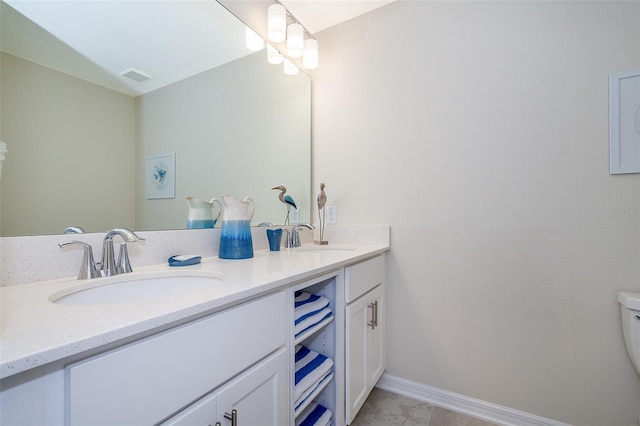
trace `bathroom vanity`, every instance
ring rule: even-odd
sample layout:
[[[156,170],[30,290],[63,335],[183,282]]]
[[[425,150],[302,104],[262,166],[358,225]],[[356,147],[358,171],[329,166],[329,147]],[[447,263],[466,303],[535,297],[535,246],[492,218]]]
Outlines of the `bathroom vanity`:
[[[253,260],[229,261],[207,256],[200,265],[179,268],[157,265],[134,270],[131,277],[201,276],[219,279],[212,287],[169,298],[158,297],[131,303],[81,305],[64,305],[51,301],[76,289],[93,287],[100,279],[83,282],[65,279],[3,287],[3,315],[1,421],[3,425],[25,424],[108,425],[120,424],[211,425],[295,425],[318,404],[331,412],[333,425],[349,424],[384,370],[384,329],[385,255],[389,243],[320,247],[311,245],[275,252],[256,250]],[[306,295],[325,301],[326,316],[299,332],[298,316],[297,299]],[[305,350],[322,360],[326,370],[317,377],[299,377],[296,359]]]

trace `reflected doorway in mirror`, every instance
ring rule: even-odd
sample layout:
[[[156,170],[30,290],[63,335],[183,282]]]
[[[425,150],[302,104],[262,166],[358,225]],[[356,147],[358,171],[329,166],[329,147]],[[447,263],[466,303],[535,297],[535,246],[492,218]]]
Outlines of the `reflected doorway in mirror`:
[[[175,153],[164,154],[151,156],[147,156],[146,181],[146,193],[147,199],[170,199],[175,198]]]

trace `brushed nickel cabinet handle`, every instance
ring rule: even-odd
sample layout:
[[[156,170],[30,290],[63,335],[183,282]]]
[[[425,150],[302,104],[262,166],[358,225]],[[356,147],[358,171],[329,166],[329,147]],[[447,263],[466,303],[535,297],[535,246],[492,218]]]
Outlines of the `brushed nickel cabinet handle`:
[[[377,324],[377,301],[374,301],[367,306],[372,309],[371,310],[371,321],[369,321],[367,325],[371,327],[373,331],[376,328]]]
[[[376,328],[378,325],[379,314],[378,307],[378,302],[376,299],[375,304],[375,322]]]
[[[378,302],[377,299],[374,303],[374,324],[376,328],[378,325]]]

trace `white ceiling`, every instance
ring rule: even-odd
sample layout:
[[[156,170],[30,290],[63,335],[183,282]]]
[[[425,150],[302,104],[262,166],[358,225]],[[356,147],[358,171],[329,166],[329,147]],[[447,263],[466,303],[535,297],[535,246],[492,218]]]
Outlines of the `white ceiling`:
[[[128,0],[124,1],[82,0],[3,0],[0,4],[2,51],[12,54],[133,96],[140,95],[215,67],[251,53],[244,43],[245,26],[215,0]],[[389,3],[394,0],[282,0],[283,5],[311,32],[315,33]],[[130,67],[155,77],[139,83],[119,75]]]
[[[228,62],[250,53],[244,44],[245,26],[215,1],[169,1],[147,0],[122,1],[66,0],[2,0],[2,50],[15,55],[134,96],[148,92]],[[131,67],[155,77],[150,80],[138,82],[122,77],[120,73]]]
[[[315,33],[358,16],[395,1],[396,0],[281,0],[281,2],[300,23],[307,28],[310,32]]]

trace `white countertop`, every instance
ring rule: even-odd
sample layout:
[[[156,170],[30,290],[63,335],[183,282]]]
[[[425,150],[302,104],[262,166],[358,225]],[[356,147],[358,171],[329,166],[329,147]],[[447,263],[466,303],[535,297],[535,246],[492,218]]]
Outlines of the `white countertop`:
[[[345,246],[353,250],[332,250],[341,246],[327,246],[326,252],[311,244],[308,248],[286,249],[276,252],[256,250],[252,259],[238,260],[223,260],[216,257],[203,258],[199,265],[184,267],[170,267],[166,264],[135,268],[131,274],[82,281],[70,278],[1,287],[0,379],[128,338],[236,304],[246,300],[377,255],[390,249],[388,244],[353,245]],[[188,275],[222,277],[222,283],[210,289],[189,293],[170,299],[153,299],[143,302],[108,305],[77,306],[52,303],[49,297],[77,290],[78,286],[87,287],[136,278],[160,277],[167,275]]]

